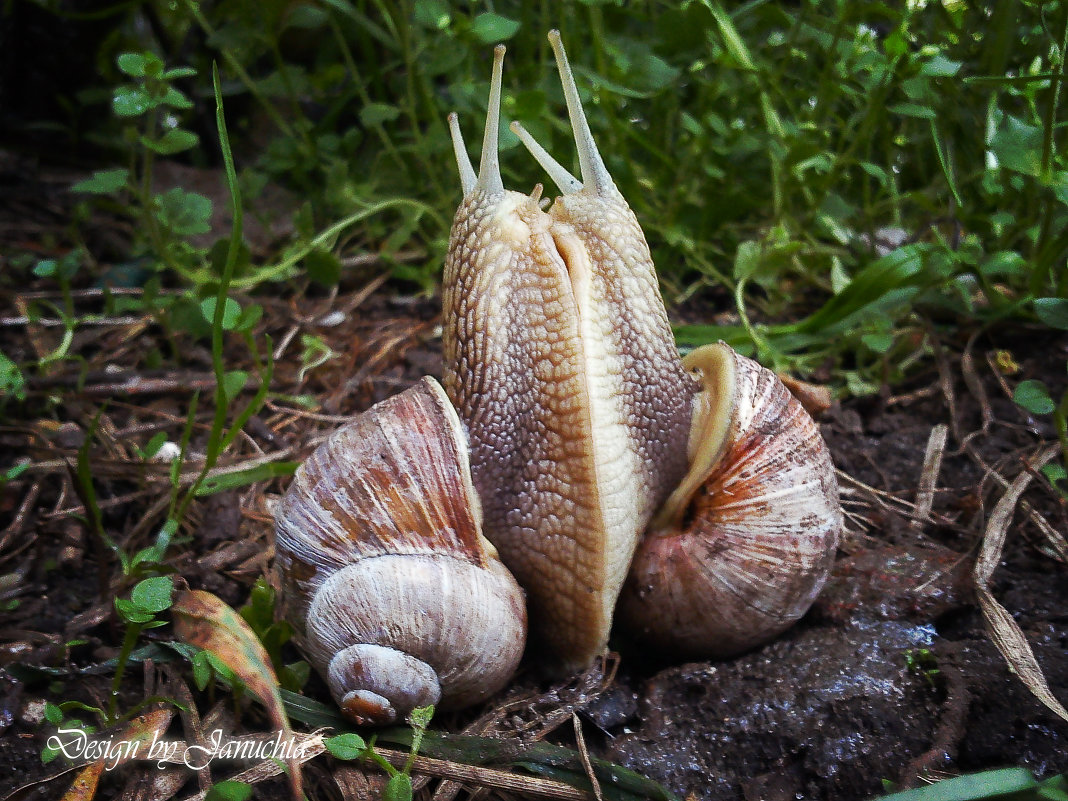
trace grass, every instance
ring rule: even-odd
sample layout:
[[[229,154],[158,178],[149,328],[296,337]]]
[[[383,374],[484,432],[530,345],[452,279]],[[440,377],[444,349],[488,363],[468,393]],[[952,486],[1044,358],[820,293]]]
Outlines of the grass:
[[[832,359],[850,392],[871,392],[912,348],[918,313],[960,326],[1013,318],[1035,322],[1034,299],[1062,297],[1068,289],[1068,173],[1058,141],[1062,62],[1068,19],[1064,3],[1033,5],[943,3],[798,5],[751,2],[728,10],[710,0],[679,5],[574,3],[566,11],[511,2],[478,12],[436,0],[375,4],[344,1],[207,8],[186,0],[171,10],[152,3],[114,9],[116,33],[101,44],[98,59],[112,66],[111,105],[129,150],[126,167],[107,167],[74,189],[114,197],[116,211],[140,218],[132,250],[147,257],[153,273],[205,297],[214,281],[209,251],[189,246],[189,237],[206,229],[207,200],[183,189],[152,195],[152,166],[162,154],[212,164],[217,148],[195,136],[211,59],[221,61],[227,103],[240,111],[233,127],[242,188],[252,198],[265,183],[284,184],[302,200],[297,241],[272,264],[237,263],[231,281],[246,289],[295,278],[308,269],[326,285],[341,279],[340,257],[369,246],[388,262],[404,247],[426,253],[418,263],[393,261],[394,277],[431,292],[438,283],[451,212],[460,196],[444,116],[456,109],[472,142],[484,116],[490,48],[500,39],[508,43],[504,117],[519,119],[566,162],[574,152],[544,32],[559,26],[591,106],[591,122],[610,169],[647,230],[669,303],[731,304],[737,313],[728,337],[780,367],[805,370]],[[502,142],[506,184],[524,190],[543,178],[505,126]],[[679,341],[696,344],[724,332],[684,326]],[[152,11],[157,37],[133,36],[137,20]],[[871,274],[882,250],[891,250],[897,269]],[[193,65],[165,67],[189,41],[200,45],[180,51]]]

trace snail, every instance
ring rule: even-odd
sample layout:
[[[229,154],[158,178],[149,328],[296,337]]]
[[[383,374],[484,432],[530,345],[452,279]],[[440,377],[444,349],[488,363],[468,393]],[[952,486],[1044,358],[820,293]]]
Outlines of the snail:
[[[803,615],[826,580],[842,523],[833,465],[816,425],[774,374],[719,342],[679,358],[646,240],[595,145],[558,32],[549,33],[577,148],[579,178],[560,165],[516,122],[511,127],[562,192],[546,211],[540,184],[528,195],[503,188],[498,149],[504,46],[495,49],[486,125],[478,173],[468,157],[455,113],[448,118],[464,196],[452,226],[443,279],[444,391],[430,379],[376,407],[328,440],[300,470],[276,515],[279,584],[299,641],[347,714],[363,722],[390,719],[436,696],[457,706],[485,696],[506,682],[524,645],[522,591],[500,578],[507,566],[525,592],[532,638],[560,674],[583,667],[605,650],[616,612],[635,637],[683,656],[728,656],[773,638]],[[383,600],[373,611],[386,619],[354,622],[365,613],[353,599],[385,591],[355,585],[362,565],[390,564],[399,586],[410,587],[405,558],[426,561],[440,547],[476,581],[492,576],[493,591],[446,596],[454,580],[437,574],[407,609]],[[477,637],[490,625],[508,644],[455,642],[456,659],[486,676],[476,690],[453,688],[448,660],[427,644],[425,618],[462,614],[450,607],[461,600],[473,618],[459,627]],[[411,453],[386,459],[380,455],[411,439]],[[402,653],[377,664],[377,647]],[[404,649],[419,665],[407,668]]]
[[[481,534],[480,506],[471,482],[466,443],[459,420],[439,384],[429,377],[408,390],[380,403],[331,435],[303,464],[275,512],[277,561],[283,617],[293,624],[298,644],[325,679],[342,712],[357,723],[388,724],[419,706],[438,703],[460,707],[480,701],[500,689],[515,670],[524,648],[526,617],[522,590],[502,565],[493,546]]]

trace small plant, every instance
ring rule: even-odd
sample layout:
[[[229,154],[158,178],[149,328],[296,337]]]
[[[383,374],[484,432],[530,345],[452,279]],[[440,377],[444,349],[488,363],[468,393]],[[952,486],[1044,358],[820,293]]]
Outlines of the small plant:
[[[124,673],[134,647],[143,631],[165,625],[168,621],[159,619],[155,616],[170,608],[174,585],[171,576],[156,576],[139,581],[133,588],[129,599],[116,598],[114,602],[117,613],[126,626],[124,638],[117,662],[108,709],[108,720],[113,720],[116,716],[119,693]]]
[[[937,688],[941,673],[936,657],[930,649],[924,648],[906,650],[904,655],[907,668],[912,673],[922,678],[932,688]]]
[[[151,52],[124,52],[116,58],[117,67],[131,80],[114,88],[111,111],[124,123],[124,137],[130,149],[129,167],[96,171],[93,176],[72,186],[74,192],[119,199],[124,197],[137,222],[135,229],[143,240],[133,248],[159,259],[160,265],[184,274],[203,255],[187,242],[187,237],[208,232],[212,205],[208,197],[176,187],[158,194],[152,190],[153,165],[156,156],[172,156],[194,148],[199,142],[196,134],[181,127],[177,114],[191,109],[194,103],[174,84],[178,79],[196,76],[196,70],[186,67],[166,69],[161,59]]]
[[[288,622],[275,620],[276,591],[261,576],[256,582],[251,591],[248,603],[238,611],[249,625],[266,650],[282,688],[298,693],[310,677],[310,666],[303,660],[285,665],[282,660],[282,646],[291,640],[293,632]]]
[[[434,711],[434,706],[418,707],[410,713],[408,721],[412,728],[411,743],[408,759],[403,767],[399,770],[374,750],[374,742],[368,744],[360,735],[353,733],[344,733],[327,739],[324,744],[333,756],[342,760],[368,760],[374,762],[390,777],[382,793],[383,801],[411,801],[413,792],[411,780],[411,770]]]
[[[1058,483],[1068,478],[1068,396],[1068,389],[1055,401],[1046,383],[1039,379],[1030,379],[1022,382],[1016,387],[1013,397],[1014,402],[1029,413],[1038,416],[1051,416],[1061,447],[1061,460],[1048,462],[1041,470],[1052,486],[1056,488],[1064,499],[1068,500],[1068,488]],[[1039,320],[1054,329],[1068,331],[1068,299],[1047,297],[1035,299],[1032,306]]]

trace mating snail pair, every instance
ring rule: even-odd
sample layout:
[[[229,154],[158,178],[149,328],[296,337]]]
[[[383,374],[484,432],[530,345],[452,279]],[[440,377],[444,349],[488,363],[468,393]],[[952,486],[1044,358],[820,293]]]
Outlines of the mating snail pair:
[[[633,636],[686,656],[728,656],[772,638],[805,614],[823,584],[836,548],[842,518],[830,455],[812,420],[774,374],[718,343],[679,359],[642,229],[611,179],[592,139],[559,35],[550,33],[578,151],[581,181],[568,173],[517,124],[512,127],[563,194],[544,212],[539,184],[529,196],[504,189],[497,159],[504,46],[497,46],[479,173],[468,160],[455,115],[449,118],[464,195],[454,221],[444,275],[444,390],[431,378],[373,408],[330,437],[304,464],[277,510],[277,562],[285,616],[294,624],[300,644],[346,714],[358,722],[387,723],[426,703],[462,706],[488,697],[507,683],[523,652],[528,608],[532,638],[549,653],[557,673],[584,667],[605,649],[616,610]]]

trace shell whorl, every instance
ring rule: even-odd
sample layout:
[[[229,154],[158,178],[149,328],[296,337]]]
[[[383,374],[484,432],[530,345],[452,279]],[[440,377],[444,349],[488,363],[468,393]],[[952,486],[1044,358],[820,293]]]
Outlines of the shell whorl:
[[[620,605],[621,619],[644,640],[682,654],[726,657],[777,636],[805,613],[822,587],[832,562],[843,522],[831,457],[814,421],[773,373],[721,344],[697,350],[684,363],[699,368],[706,389],[699,398],[691,444],[693,464],[687,479],[665,506],[638,549]]]

